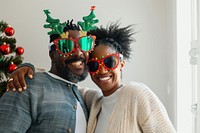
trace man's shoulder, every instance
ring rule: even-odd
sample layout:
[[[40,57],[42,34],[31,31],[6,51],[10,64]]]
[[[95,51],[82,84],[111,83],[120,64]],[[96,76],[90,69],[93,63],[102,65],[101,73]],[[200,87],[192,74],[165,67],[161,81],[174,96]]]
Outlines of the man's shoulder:
[[[26,76],[26,80],[31,80],[44,79],[49,79],[51,77],[45,72],[36,72],[33,77],[32,79],[31,79]]]
[[[48,82],[52,82],[50,80],[52,79],[51,76],[50,76],[45,72],[36,72],[33,77],[32,79],[31,79],[26,76],[25,80],[26,80],[27,85],[33,84],[37,84],[36,85],[38,84],[43,84],[44,83],[48,84]]]

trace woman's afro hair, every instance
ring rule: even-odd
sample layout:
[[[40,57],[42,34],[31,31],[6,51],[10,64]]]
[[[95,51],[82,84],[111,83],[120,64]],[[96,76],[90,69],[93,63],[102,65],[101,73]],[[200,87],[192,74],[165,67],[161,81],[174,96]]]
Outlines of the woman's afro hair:
[[[133,28],[133,25],[129,25],[125,27],[120,28],[120,24],[118,22],[109,24],[105,29],[103,26],[99,26],[101,27],[94,30],[90,30],[92,31],[88,32],[88,35],[95,35],[96,37],[96,45],[94,46],[103,45],[108,45],[113,48],[118,52],[122,54],[125,59],[129,59],[130,58],[131,50],[130,44],[136,40],[131,36],[136,33],[135,32]]]

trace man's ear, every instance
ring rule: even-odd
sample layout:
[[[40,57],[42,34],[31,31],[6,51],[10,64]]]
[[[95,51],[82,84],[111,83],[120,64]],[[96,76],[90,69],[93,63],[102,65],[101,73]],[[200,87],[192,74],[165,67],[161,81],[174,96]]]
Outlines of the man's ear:
[[[51,51],[50,49],[49,54],[49,55],[53,63],[55,60],[55,51]]]

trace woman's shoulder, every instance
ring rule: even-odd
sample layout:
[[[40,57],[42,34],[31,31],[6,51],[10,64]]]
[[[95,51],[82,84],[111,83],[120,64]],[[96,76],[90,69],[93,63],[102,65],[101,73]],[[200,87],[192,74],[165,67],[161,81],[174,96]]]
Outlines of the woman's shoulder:
[[[149,91],[150,89],[147,85],[141,82],[132,82],[134,81],[127,83],[124,87],[125,89],[133,92],[140,92]]]
[[[126,93],[130,93],[128,94],[133,95],[138,98],[144,98],[157,97],[154,93],[145,83],[139,82],[131,82],[127,83],[124,87],[124,92]]]

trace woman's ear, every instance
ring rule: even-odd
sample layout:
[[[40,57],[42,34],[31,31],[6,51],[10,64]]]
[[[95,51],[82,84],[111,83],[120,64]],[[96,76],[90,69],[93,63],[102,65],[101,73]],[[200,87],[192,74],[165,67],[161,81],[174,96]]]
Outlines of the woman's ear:
[[[125,65],[125,60],[123,60],[120,62],[121,66],[120,70],[122,70],[122,69]]]

